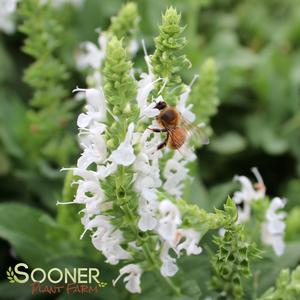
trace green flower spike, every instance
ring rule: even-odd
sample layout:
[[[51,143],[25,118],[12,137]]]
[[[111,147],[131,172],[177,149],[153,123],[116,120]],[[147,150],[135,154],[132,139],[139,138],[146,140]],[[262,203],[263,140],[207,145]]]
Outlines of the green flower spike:
[[[153,67],[153,72],[156,77],[164,79],[157,82],[155,90],[157,94],[163,87],[162,95],[165,101],[170,105],[174,105],[177,103],[179,95],[184,91],[185,85],[182,81],[181,75],[180,75],[183,70],[189,68],[191,64],[184,54],[180,54],[186,43],[186,39],[181,35],[185,28],[180,26],[181,15],[177,13],[176,9],[170,7],[162,17],[162,24],[159,28],[160,32],[159,36],[155,38],[155,43],[156,49],[151,59],[151,63]]]

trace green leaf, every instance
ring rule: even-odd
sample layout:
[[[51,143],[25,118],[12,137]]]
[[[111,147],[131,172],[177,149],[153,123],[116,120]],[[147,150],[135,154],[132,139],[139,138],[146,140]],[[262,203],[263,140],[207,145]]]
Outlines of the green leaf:
[[[1,299],[9,300],[10,299],[16,300],[17,299],[27,299],[31,298],[31,287],[25,284],[16,284],[12,285],[8,282],[5,281],[0,283],[0,291]]]
[[[230,155],[235,154],[242,151],[246,148],[247,144],[246,139],[242,136],[236,132],[228,132],[220,136],[216,137],[212,140],[210,145],[210,149],[217,153],[225,155]]]
[[[24,149],[21,145],[22,141],[24,145],[24,138],[26,131],[27,126],[25,106],[22,103],[14,94],[9,93],[4,93],[1,90],[0,95],[0,104],[1,108],[0,113],[0,139],[4,147],[6,152],[13,156],[17,158],[22,158],[24,155]],[[9,101],[7,100],[9,97]]]
[[[196,175],[191,182],[186,183],[185,194],[184,199],[188,199],[188,203],[195,204],[204,209],[208,209],[210,207],[208,191],[206,189],[199,177]]]
[[[236,183],[232,181],[230,181],[228,182],[223,183],[216,185],[214,185],[209,191],[209,198],[210,210],[213,210],[214,208],[218,208],[222,206],[222,205],[226,200],[228,196],[229,195],[234,191],[236,187]]]
[[[300,207],[294,207],[289,213],[286,219],[286,233],[285,237],[287,241],[298,241],[300,238]]]
[[[43,221],[43,218],[50,219],[52,218],[40,210],[18,203],[0,203],[0,237],[8,241],[13,246],[16,251],[17,255],[31,265],[45,265],[47,261],[50,257],[55,256],[65,250],[59,240],[59,238],[63,239],[67,234],[60,228],[49,225],[49,222]]]
[[[277,257],[269,251],[260,262],[255,265],[254,269],[254,273],[258,272],[257,273],[258,291],[260,294],[272,285],[273,285],[278,275],[282,269],[287,268],[294,268],[298,263],[300,259],[300,242],[292,242],[286,244],[286,248],[284,253],[281,257]]]

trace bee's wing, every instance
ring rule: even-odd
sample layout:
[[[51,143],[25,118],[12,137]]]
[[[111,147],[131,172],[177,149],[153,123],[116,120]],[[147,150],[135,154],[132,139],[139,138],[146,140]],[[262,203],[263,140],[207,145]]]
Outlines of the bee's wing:
[[[188,133],[189,139],[190,140],[197,145],[205,145],[209,144],[209,139],[205,133],[202,127],[198,125],[198,126],[193,123],[190,122],[185,119],[182,119],[181,122],[181,126],[186,129]]]
[[[169,135],[169,139],[171,139],[172,143],[175,147],[177,149],[178,149],[183,145],[184,141],[183,142],[181,135],[179,139],[178,135],[174,134],[174,130],[170,129],[167,129]]]

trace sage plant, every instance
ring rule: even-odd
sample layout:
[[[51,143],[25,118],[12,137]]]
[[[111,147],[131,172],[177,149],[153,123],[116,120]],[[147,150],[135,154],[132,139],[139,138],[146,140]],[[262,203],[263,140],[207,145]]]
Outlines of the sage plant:
[[[101,80],[100,84],[88,89],[77,88],[74,90],[85,94],[86,103],[84,112],[79,115],[77,122],[82,152],[75,168],[68,168],[73,172],[74,180],[73,184],[77,185],[77,192],[72,202],[83,205],[81,221],[84,227],[82,235],[89,234],[95,248],[100,251],[108,263],[114,265],[120,264],[119,275],[113,282],[114,286],[122,277],[128,292],[141,293],[141,277],[144,272],[158,272],[176,295],[182,294],[180,286],[174,284],[171,278],[179,271],[177,260],[184,255],[200,255],[203,251],[200,241],[209,230],[224,227],[231,234],[234,230],[230,229],[235,222],[237,213],[234,203],[230,198],[226,203],[223,211],[217,210],[213,213],[209,213],[195,205],[190,205],[182,198],[185,185],[189,180],[189,167],[196,157],[193,151],[193,141],[189,141],[178,151],[166,149],[158,150],[158,146],[162,141],[160,134],[153,133],[148,127],[158,127],[155,117],[159,114],[159,110],[155,107],[158,101],[165,101],[170,105],[175,105],[182,116],[193,122],[199,120],[193,111],[193,103],[188,102],[192,86],[184,83],[180,75],[182,69],[189,67],[190,63],[184,55],[180,54],[186,42],[182,34],[184,28],[180,26],[180,15],[172,6],[164,14],[159,36],[155,39],[156,47],[154,54],[149,56],[144,48],[147,72],[135,77],[131,60],[124,40],[111,34],[108,38],[103,55],[90,56],[90,62],[97,66],[93,70]],[[210,91],[215,94],[215,65],[211,59],[206,67],[209,77],[204,72],[202,80],[208,80],[207,99],[215,99],[215,95],[209,95]],[[204,103],[214,111],[218,101]],[[245,244],[246,248],[251,245]]]
[[[22,23],[19,28],[26,36],[23,48],[23,51],[34,59],[33,63],[24,71],[24,80],[32,89],[32,98],[30,101],[30,108],[28,112],[28,131],[31,135],[30,139],[24,141],[24,147],[27,151],[28,158],[34,166],[41,168],[43,158],[55,163],[64,164],[69,161],[70,157],[74,152],[75,144],[73,137],[69,134],[67,129],[73,116],[72,111],[75,107],[75,103],[68,100],[70,93],[65,85],[69,77],[69,73],[66,66],[61,60],[58,54],[58,50],[61,49],[63,42],[63,27],[57,15],[57,11],[52,5],[52,1],[45,1],[42,4],[40,0],[27,0],[21,2],[18,10]]]

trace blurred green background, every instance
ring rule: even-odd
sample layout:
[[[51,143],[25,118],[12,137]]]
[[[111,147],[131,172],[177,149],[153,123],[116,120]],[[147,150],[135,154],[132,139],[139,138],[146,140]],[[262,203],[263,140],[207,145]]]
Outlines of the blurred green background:
[[[154,46],[153,39],[157,34],[162,12],[171,4],[182,12],[183,22],[187,24],[185,33],[189,42],[186,48],[187,54],[193,64],[193,68],[183,75],[188,83],[199,70],[200,64],[208,57],[215,58],[219,71],[219,97],[221,101],[218,114],[212,120],[213,134],[210,145],[198,150],[199,166],[194,175],[200,178],[192,187],[202,197],[196,199],[191,196],[190,202],[195,202],[207,209],[221,206],[226,198],[237,186],[231,181],[235,174],[250,175],[250,167],[258,167],[265,181],[269,195],[288,198],[287,208],[289,212],[286,239],[288,244],[286,253],[282,258],[268,257],[255,269],[267,275],[254,287],[258,294],[273,283],[280,268],[297,266],[300,258],[300,179],[300,5],[298,0],[207,0],[163,1],[137,0],[140,17],[138,40],[145,39],[148,50],[151,54]],[[24,287],[8,288],[8,282],[4,277],[4,270],[19,261],[26,261],[30,266],[77,265],[100,266],[104,280],[108,282],[117,275],[117,269],[111,270],[103,262],[103,258],[92,248],[88,239],[79,242],[81,227],[77,208],[56,207],[56,201],[61,200],[63,184],[65,174],[58,172],[62,167],[74,165],[79,152],[76,142],[76,115],[80,110],[82,104],[72,99],[71,91],[76,85],[85,87],[85,74],[78,72],[75,63],[75,54],[79,44],[84,41],[97,41],[96,28],[107,29],[111,16],[116,14],[124,1],[112,0],[86,0],[81,8],[66,6],[58,10],[55,15],[63,30],[60,35],[64,42],[55,51],[55,56],[64,64],[67,75],[62,84],[67,93],[64,105],[68,109],[58,112],[55,117],[35,123],[30,116],[37,108],[29,104],[33,90],[23,81],[24,71],[34,62],[33,58],[22,51],[25,35],[19,31],[11,35],[0,33],[0,210],[0,299],[32,299],[30,289]],[[207,288],[202,277],[207,274],[203,270],[208,270],[207,256],[203,255],[195,260],[187,258],[182,267],[189,272],[188,278],[195,280],[205,294]],[[131,299],[129,295],[121,287],[114,289],[106,288],[95,298],[100,299]],[[144,295],[138,299],[152,299],[155,295],[155,278],[148,278]],[[143,52],[139,50],[135,65],[144,69]],[[48,132],[51,121],[58,125],[55,132]],[[17,23],[23,23],[23,16],[18,14]],[[53,299],[41,295],[39,299]],[[67,295],[61,295],[59,299],[66,299]],[[202,274],[198,273],[197,268],[202,268]]]

